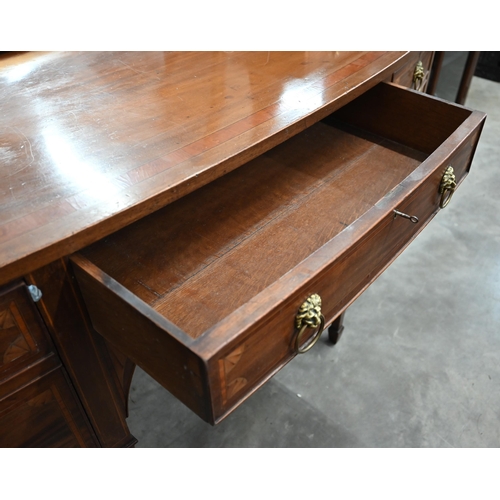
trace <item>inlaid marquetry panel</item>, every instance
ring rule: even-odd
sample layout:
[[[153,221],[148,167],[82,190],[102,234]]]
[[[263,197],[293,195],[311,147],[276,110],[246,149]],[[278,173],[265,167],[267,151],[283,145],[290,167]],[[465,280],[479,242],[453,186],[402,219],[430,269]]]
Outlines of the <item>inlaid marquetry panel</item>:
[[[62,369],[58,369],[54,371],[0,400],[0,447],[75,447],[96,446],[95,442],[91,432],[72,391],[68,385]]]
[[[9,363],[21,357],[37,351],[37,346],[20,314],[15,302],[11,302],[7,307],[0,311],[0,367]]]
[[[247,385],[247,380],[245,377],[235,376],[233,371],[240,361],[245,350],[245,345],[240,345],[224,358],[219,361],[219,370],[221,387],[221,391],[224,403],[234,395],[241,389]]]
[[[46,334],[24,283],[18,283],[17,285],[0,294],[0,375],[7,370],[14,369],[17,365],[18,369],[22,364],[47,352],[48,344]]]

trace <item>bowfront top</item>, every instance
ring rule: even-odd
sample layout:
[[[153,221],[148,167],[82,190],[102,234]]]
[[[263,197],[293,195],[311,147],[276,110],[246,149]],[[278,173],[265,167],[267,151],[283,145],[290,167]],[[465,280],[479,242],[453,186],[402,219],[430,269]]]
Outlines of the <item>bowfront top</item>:
[[[298,52],[215,53],[72,52],[7,54],[0,61],[0,285],[71,253],[113,232],[234,169],[326,116],[380,81],[390,78],[393,68],[408,54],[404,52]]]

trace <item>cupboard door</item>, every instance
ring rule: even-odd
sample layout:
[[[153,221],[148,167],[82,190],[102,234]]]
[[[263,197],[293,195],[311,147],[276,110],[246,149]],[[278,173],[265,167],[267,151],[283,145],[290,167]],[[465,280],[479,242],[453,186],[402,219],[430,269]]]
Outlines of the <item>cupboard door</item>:
[[[0,399],[0,447],[96,447],[96,442],[81,409],[80,405],[66,379],[64,368],[58,368],[51,372]]]
[[[41,359],[51,352],[50,341],[36,310],[35,306],[26,286],[22,281],[0,289],[0,381],[21,370],[26,366]]]

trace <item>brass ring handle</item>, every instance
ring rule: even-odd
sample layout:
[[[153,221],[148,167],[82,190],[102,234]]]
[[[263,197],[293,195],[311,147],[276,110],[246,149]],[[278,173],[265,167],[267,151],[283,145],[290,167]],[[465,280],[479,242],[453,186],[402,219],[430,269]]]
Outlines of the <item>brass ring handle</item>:
[[[450,202],[454,192],[454,190],[448,189],[447,189],[442,193],[440,201],[440,208],[442,209],[446,207],[449,203]]]
[[[441,195],[440,201],[439,205],[441,209],[445,208],[449,203],[453,195],[457,185],[453,167],[448,166],[444,174],[440,184],[439,191]]]
[[[295,319],[296,328],[299,330],[295,338],[295,349],[297,353],[304,353],[310,350],[316,343],[319,339],[324,329],[325,319],[321,312],[321,297],[317,294],[313,294],[301,305]],[[310,340],[306,345],[301,347],[301,340],[307,328],[312,328],[317,329],[316,333],[312,336]]]
[[[325,320],[323,315],[321,313],[320,318],[320,324],[315,334],[305,346],[300,347],[302,337],[307,328],[309,328],[310,325],[304,324],[298,333],[296,339],[296,352],[300,354],[304,353],[310,350],[317,342],[321,336],[324,329],[324,324]]]

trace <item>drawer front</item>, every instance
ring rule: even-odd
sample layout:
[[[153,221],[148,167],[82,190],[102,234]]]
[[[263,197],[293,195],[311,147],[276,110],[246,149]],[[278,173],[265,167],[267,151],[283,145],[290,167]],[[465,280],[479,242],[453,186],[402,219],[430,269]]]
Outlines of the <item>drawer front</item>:
[[[391,81],[396,84],[421,91],[425,92],[428,83],[433,56],[433,52],[421,52],[419,53],[415,53],[415,57],[410,60],[406,64],[393,74]]]
[[[51,447],[96,446],[96,441],[82,409],[67,379],[58,357],[55,353],[45,328],[26,285],[22,281],[3,288],[0,293],[0,447]]]
[[[0,291],[0,379],[22,369],[27,364],[40,359],[50,351],[50,344],[42,323],[32,299],[25,284],[21,282]]]
[[[312,294],[320,294],[326,325],[332,321],[383,271],[439,210],[439,187],[446,169],[451,164],[459,183],[467,173],[484,119],[483,115],[395,86],[385,84],[373,89],[335,114],[334,120],[383,140],[386,146],[382,154],[375,139],[359,148],[346,133],[339,144],[350,154],[322,150],[331,135],[312,134],[326,143],[315,143],[321,154],[315,157],[309,153],[298,161],[307,163],[318,177],[333,175],[322,158],[341,166],[347,173],[339,185],[340,174],[337,170],[326,190],[317,190],[325,196],[331,196],[329,209],[337,210],[336,233],[328,233],[332,222],[330,211],[316,211],[318,200],[297,203],[300,193],[290,199],[282,197],[297,217],[289,226],[277,224],[263,234],[270,244],[273,266],[284,254],[274,249],[306,236],[309,228],[328,235],[319,246],[310,247],[281,274],[268,280],[267,274],[258,278],[264,285],[238,302],[238,288],[223,289],[213,276],[236,276],[235,283],[250,288],[257,274],[248,271],[247,262],[258,259],[258,246],[264,239],[253,240],[251,245],[241,245],[235,258],[217,262],[195,291],[192,282],[181,282],[183,297],[193,296],[187,316],[229,304],[223,315],[200,332],[190,335],[175,325],[176,301],[166,295],[157,309],[132,291],[135,282],[153,270],[163,279],[173,273],[170,265],[160,265],[165,253],[164,245],[150,244],[146,237],[139,238],[130,230],[71,257],[74,271],[95,329],[115,346],[205,420],[216,424],[297,354],[295,317],[301,304]],[[208,238],[195,239],[204,234],[201,229],[182,246],[190,251],[174,253],[179,260],[185,253],[191,258],[200,249],[206,250]],[[174,210],[174,219],[189,227],[196,222],[182,218],[182,212],[192,211],[198,199]],[[202,269],[211,265],[210,256],[221,249],[216,245],[196,261],[197,279]],[[141,222],[146,235],[170,221],[168,217]],[[115,265],[123,256],[143,264],[136,275],[127,263],[117,274]],[[353,197],[363,205],[352,219],[345,219],[343,214],[353,210],[346,200]],[[239,199],[223,213],[243,218]],[[393,183],[388,177],[410,160],[410,168]],[[383,185],[372,198],[366,193],[379,174]],[[277,153],[287,158],[296,156],[295,146],[286,146]],[[141,259],[136,252],[137,242],[146,239]],[[394,210],[417,217],[417,223],[395,214]],[[241,276],[228,271],[243,261]],[[201,301],[199,290],[213,297],[213,301]],[[397,159],[385,161],[394,151],[403,153]],[[304,343],[314,334],[314,329],[306,329]],[[418,120],[411,120],[416,109],[424,116]],[[317,212],[321,214],[316,227],[311,222]],[[255,167],[245,174],[251,176],[256,173]],[[217,195],[217,187],[208,194]],[[364,176],[369,168],[371,176]]]
[[[479,131],[473,136],[450,156],[445,162],[436,166],[423,181],[408,190],[404,182],[398,189],[405,194],[404,200],[394,205],[391,196],[381,201],[374,211],[382,210],[385,215],[357,241],[350,245],[347,251],[339,254],[316,276],[302,286],[298,292],[289,297],[268,315],[248,329],[247,334],[215,356],[209,363],[209,374],[213,377],[209,386],[218,388],[211,393],[216,422],[223,418],[295,356],[297,331],[294,320],[299,308],[306,298],[313,294],[319,294],[322,300],[322,311],[327,326],[352,303],[390,264],[418,234],[439,210],[440,199],[439,186],[447,166],[453,166],[458,184],[467,175]],[[413,223],[404,217],[394,215],[394,209],[402,213],[417,217],[419,222]],[[315,329],[307,329],[303,344],[307,344],[309,338],[315,335]],[[325,245],[323,251],[335,254],[336,248]]]
[[[89,428],[79,404],[66,380],[63,368],[59,368],[12,392],[4,397],[0,397],[0,446],[5,448],[12,447],[95,447],[96,443]]]

